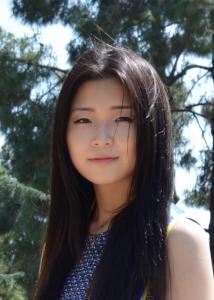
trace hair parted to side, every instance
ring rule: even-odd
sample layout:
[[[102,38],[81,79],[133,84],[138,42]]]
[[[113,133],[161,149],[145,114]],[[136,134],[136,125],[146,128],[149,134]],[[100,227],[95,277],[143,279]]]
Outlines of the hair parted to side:
[[[66,276],[71,268],[79,261],[90,222],[92,208],[94,201],[94,190],[92,184],[80,175],[73,165],[69,156],[66,140],[66,133],[69,117],[70,108],[75,94],[80,86],[86,81],[107,78],[117,78],[128,94],[130,100],[134,107],[136,123],[136,164],[129,193],[135,198],[113,218],[105,250],[96,273],[93,291],[93,300],[125,300],[137,299],[138,290],[143,287],[149,287],[149,293],[154,296],[154,299],[163,300],[165,295],[167,258],[166,243],[166,233],[169,204],[173,196],[173,167],[172,144],[171,115],[167,93],[165,87],[154,68],[144,59],[128,49],[112,47],[100,44],[82,54],[74,64],[63,85],[56,106],[52,140],[51,200],[46,234],[44,238],[45,245],[41,261],[41,267],[35,290],[34,299],[38,300],[47,299],[58,299]]]

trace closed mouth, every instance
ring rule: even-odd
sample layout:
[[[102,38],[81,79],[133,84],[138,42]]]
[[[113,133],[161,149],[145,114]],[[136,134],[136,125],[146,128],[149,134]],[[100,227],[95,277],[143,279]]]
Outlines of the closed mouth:
[[[98,158],[89,159],[89,160],[94,161],[111,161],[116,159],[119,157],[101,157],[103,158],[100,157]]]

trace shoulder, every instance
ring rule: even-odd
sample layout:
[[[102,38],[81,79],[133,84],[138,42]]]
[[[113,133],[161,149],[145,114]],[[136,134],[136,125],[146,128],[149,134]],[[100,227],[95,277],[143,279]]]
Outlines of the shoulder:
[[[179,241],[180,239],[184,240],[184,239],[188,241],[188,245],[190,243],[195,243],[200,246],[201,242],[203,243],[208,243],[209,239],[208,235],[200,225],[190,220],[184,216],[179,216],[174,220],[173,221],[173,226],[168,236],[168,243],[172,242],[173,241],[175,243]]]
[[[212,266],[209,244],[209,240],[208,236],[202,228],[201,226],[183,216],[178,218],[174,223],[173,228],[167,237],[168,259],[171,278],[170,285],[171,283],[171,290],[168,283],[168,299],[174,299],[178,300],[183,299],[196,300],[203,299],[205,300],[214,299],[214,284]]]
[[[167,240],[169,257],[173,258],[173,262],[177,262],[181,263],[182,262],[191,263],[195,259],[200,257],[201,260],[197,263],[202,263],[203,258],[203,263],[208,262],[211,266],[211,260],[209,244],[209,237],[207,233],[203,229],[200,225],[190,220],[183,216],[178,218],[174,222],[173,228],[169,234]]]

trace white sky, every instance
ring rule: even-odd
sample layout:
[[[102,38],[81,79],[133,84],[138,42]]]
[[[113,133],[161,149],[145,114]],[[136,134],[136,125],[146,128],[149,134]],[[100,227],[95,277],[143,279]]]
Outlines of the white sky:
[[[46,44],[50,44],[57,56],[57,60],[56,65],[61,68],[69,68],[67,61],[67,54],[65,48],[72,36],[72,30],[68,27],[57,24],[46,26],[41,29],[39,29],[34,26],[29,26],[21,24],[20,20],[15,19],[10,12],[10,0],[6,0],[1,2],[0,17],[0,27],[6,31],[14,33],[17,37],[30,36],[35,32],[39,32],[41,36],[40,42]],[[184,209],[187,215],[194,218],[200,222],[203,227],[207,227],[209,223],[209,212],[205,210],[192,208],[188,207],[182,203],[182,194],[185,189],[190,189],[193,187],[196,180],[197,172],[196,168],[191,170],[191,172],[187,172],[180,168],[176,169],[176,186],[177,192],[181,199],[178,206]],[[190,144],[194,149],[194,153],[197,155],[204,146],[204,142],[201,138],[199,129],[195,121],[189,128],[185,130],[185,135],[191,140]],[[211,95],[213,92],[213,86],[211,82],[206,83],[206,89],[204,81],[201,86],[194,90],[193,98],[195,97],[199,98],[199,95],[203,95],[205,92]],[[186,81],[189,82],[196,76],[195,70],[193,70],[187,74]],[[208,129],[206,135],[207,141],[211,148],[211,136]],[[209,63],[205,60],[198,58],[196,63],[206,65]],[[0,137],[0,149],[4,141],[3,137]]]

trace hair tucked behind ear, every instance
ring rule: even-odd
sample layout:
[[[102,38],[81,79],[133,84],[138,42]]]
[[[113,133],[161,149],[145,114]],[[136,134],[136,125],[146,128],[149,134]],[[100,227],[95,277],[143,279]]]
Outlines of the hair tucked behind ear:
[[[134,196],[134,200],[113,218],[106,247],[94,279],[93,300],[125,300],[137,299],[138,290],[149,286],[149,291],[157,300],[163,300],[165,296],[166,284],[166,264],[167,260],[166,241],[166,232],[169,202],[172,198],[173,186],[173,170],[171,124],[170,108],[166,91],[164,85],[153,67],[141,57],[130,50],[99,45],[84,53],[75,63],[64,83],[56,107],[52,143],[51,201],[42,262],[34,299],[58,299],[64,280],[70,269],[77,263],[80,258],[90,221],[94,195],[92,184],[82,177],[75,169],[69,157],[66,141],[66,132],[70,108],[74,95],[81,84],[88,80],[111,77],[119,79],[123,87],[127,92],[135,110],[136,128],[136,165],[133,176],[130,194]]]

